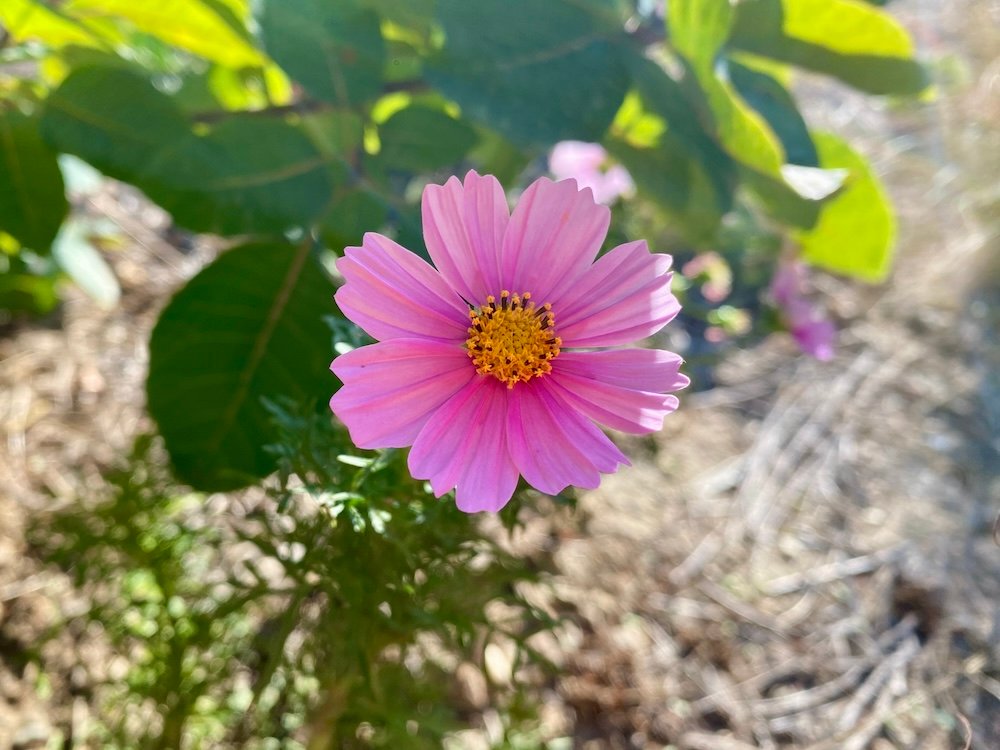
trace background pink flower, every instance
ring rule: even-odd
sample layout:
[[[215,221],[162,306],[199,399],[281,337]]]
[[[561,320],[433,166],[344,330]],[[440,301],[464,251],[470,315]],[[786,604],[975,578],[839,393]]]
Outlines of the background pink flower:
[[[800,349],[805,353],[822,361],[827,361],[833,358],[836,329],[832,322],[804,295],[807,284],[807,270],[805,265],[798,261],[783,261],[777,266],[770,288],[770,294],[782,312],[784,320]]]
[[[673,392],[689,384],[679,370],[681,358],[672,352],[638,348],[602,349],[630,344],[661,329],[680,309],[670,289],[670,256],[650,253],[644,241],[625,243],[594,262],[607,233],[611,212],[572,180],[556,182],[543,178],[529,186],[512,215],[497,179],[470,172],[463,182],[453,177],[444,186],[428,185],[422,203],[424,236],[434,267],[385,236],[367,233],[361,247],[349,247],[337,264],[346,281],[335,296],[342,312],[379,342],[341,355],[330,366],[344,384],[331,400],[331,408],[346,425],[355,444],[362,448],[411,447],[408,466],[414,477],[428,479],[437,497],[455,488],[458,506],[464,511],[499,510],[510,500],[520,476],[537,489],[553,495],[570,485],[591,488],[628,460],[595,424],[637,434],[659,430],[664,416],[678,406]]]
[[[549,157],[549,170],[558,180],[575,178],[580,188],[590,188],[596,202],[609,205],[621,196],[634,192],[634,184],[630,175],[622,165],[608,164],[608,154],[600,144],[577,141],[564,141],[555,145]]]

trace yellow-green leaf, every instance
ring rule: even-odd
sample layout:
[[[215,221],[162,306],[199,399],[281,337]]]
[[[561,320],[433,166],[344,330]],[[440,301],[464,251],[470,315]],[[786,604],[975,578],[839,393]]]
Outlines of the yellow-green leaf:
[[[891,15],[869,4],[855,0],[741,0],[734,8],[734,17],[729,42],[731,48],[799,66],[836,77],[864,91],[879,94],[912,94],[921,92],[928,84],[926,72],[913,58],[913,45],[907,32]]]
[[[783,30],[788,37],[824,47],[840,54],[849,55],[872,55],[907,58],[913,56],[913,44],[906,30],[888,13],[858,0],[783,0]]]
[[[728,38],[732,21],[732,8],[728,0],[671,0],[667,7],[667,18],[671,41],[674,47],[688,62],[701,88],[714,120],[717,138],[724,149],[734,158],[744,164],[767,174],[776,175],[785,158],[778,139],[763,117],[746,104],[729,82],[717,77],[714,64],[717,53]]]
[[[217,11],[229,11],[227,6],[215,6],[201,0],[72,0],[64,6],[65,12],[81,19],[119,19],[127,21],[139,29],[173,45],[223,65],[236,68],[262,66],[266,59],[250,42],[245,29],[239,28],[236,16],[229,12],[224,12],[225,18]]]
[[[827,133],[814,133],[814,139],[819,153],[821,166],[825,169],[846,169],[850,175],[840,193],[824,205],[817,223],[811,230],[799,234],[803,256],[809,262],[822,268],[871,282],[882,281],[890,270],[896,231],[896,223],[890,202],[883,187],[864,158],[838,137]]]
[[[0,22],[16,41],[37,40],[51,47],[61,47],[66,45],[101,46],[101,41],[92,30],[82,24],[51,9],[37,0],[1,0],[0,5]]]

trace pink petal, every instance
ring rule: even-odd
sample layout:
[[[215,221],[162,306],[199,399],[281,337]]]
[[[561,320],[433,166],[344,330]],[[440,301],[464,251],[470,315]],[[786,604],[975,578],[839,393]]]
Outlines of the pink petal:
[[[595,203],[590,189],[579,191],[574,179],[554,183],[546,178],[539,178],[524,192],[513,213],[504,238],[501,258],[503,287],[513,292],[530,291],[539,304],[550,301],[557,286],[572,285],[591,265],[605,238],[610,221],[610,209]]]
[[[792,329],[792,334],[802,352],[821,361],[830,361],[835,355],[836,328],[832,322],[821,317],[817,317],[805,322],[801,322]]]
[[[564,401],[543,377],[520,385],[509,391],[510,403],[508,418],[508,444],[511,456],[519,471],[531,485],[548,494],[555,494],[570,485],[586,488],[597,488],[601,473],[612,473],[621,465],[628,465],[628,460],[598,428]]]
[[[467,337],[468,309],[459,296],[432,266],[390,239],[375,233],[368,233],[364,236],[363,247],[346,247],[345,256],[337,260],[337,267],[346,280],[334,296],[343,314],[378,340],[417,336],[449,340],[463,340]]]
[[[493,377],[476,377],[436,411],[419,434],[410,453],[408,462],[411,475],[429,480],[436,496],[440,496],[457,486],[456,499],[458,507],[465,512],[498,511],[509,501],[517,485],[518,472],[507,450],[506,425],[508,390]]]
[[[397,338],[353,350],[340,356],[333,361],[331,368],[344,384],[330,400],[331,409],[347,427],[354,443],[361,448],[405,447],[411,445],[431,415],[476,375],[465,351],[458,344],[441,341]]]
[[[650,253],[645,241],[635,241],[617,247],[601,258],[572,287],[561,287],[552,300],[556,331],[566,347],[596,347],[628,344],[653,334],[674,318],[681,307],[669,288],[672,275],[669,271],[672,260],[669,255]]]
[[[422,209],[424,238],[431,258],[444,279],[467,300],[473,304],[481,304],[489,294],[497,294],[500,290],[500,251],[509,219],[509,213],[503,189],[493,175],[481,176],[470,170],[462,184],[456,177],[450,178],[444,186],[428,185],[423,192]]]
[[[684,360],[677,354],[665,350],[633,348],[591,352],[581,352],[563,351],[553,362],[554,372],[565,373],[634,390],[662,393],[679,390],[690,384],[689,379],[678,371]]]
[[[644,434],[661,430],[664,417],[679,406],[676,397],[662,393],[680,389],[689,384],[689,379],[677,371],[682,358],[668,351],[637,349],[595,352],[564,352],[554,361],[550,386],[557,390],[565,401],[590,418],[610,428],[636,434]]]

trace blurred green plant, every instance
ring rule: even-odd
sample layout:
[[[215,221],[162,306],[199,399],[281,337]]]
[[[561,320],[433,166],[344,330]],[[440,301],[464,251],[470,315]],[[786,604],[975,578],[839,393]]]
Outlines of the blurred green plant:
[[[137,186],[188,230],[250,239],[204,270],[164,311],[151,351],[149,402],[181,480],[206,490],[248,485],[275,469],[262,447],[276,438],[259,399],[325,391],[317,370],[331,353],[304,318],[317,316],[333,288],[316,259],[360,240],[363,231],[384,230],[422,253],[416,197],[425,182],[473,166],[514,184],[538,171],[539,157],[560,140],[598,141],[631,171],[639,195],[617,209],[613,238],[635,228],[660,232],[659,250],[719,249],[734,212],[749,209],[758,228],[799,244],[804,258],[816,266],[868,281],[882,280],[890,267],[895,223],[883,190],[862,158],[834,135],[811,132],[788,88],[793,66],[828,75],[872,94],[917,95],[928,84],[906,31],[878,6],[848,0],[670,0],[664,21],[648,4],[622,0],[284,0],[65,0],[5,0],[0,9],[4,43],[0,58],[0,227],[11,245],[0,302],[42,311],[54,305],[51,265],[41,268],[68,210],[56,154],[74,154],[109,175]],[[56,266],[86,278],[96,263],[72,263],[73,249],[56,256]]]
[[[330,421],[289,401],[267,404],[282,440],[269,448],[280,466],[279,477],[264,493],[211,499],[178,488],[166,470],[159,440],[143,435],[121,470],[109,474],[106,498],[35,519],[29,539],[40,558],[69,572],[92,606],[63,624],[76,633],[97,629],[110,653],[88,662],[98,715],[89,737],[105,748],[324,748],[375,747],[440,748],[447,733],[467,727],[454,699],[454,666],[460,662],[482,663],[483,648],[500,635],[516,646],[518,662],[545,665],[525,639],[553,622],[523,599],[518,584],[537,577],[529,563],[511,556],[451,504],[440,502],[407,474],[399,452],[358,455]],[[510,714],[513,730],[526,715],[517,689],[496,692],[495,705]],[[501,598],[510,616],[501,621],[487,620],[488,603]],[[513,524],[516,509],[503,514]]]

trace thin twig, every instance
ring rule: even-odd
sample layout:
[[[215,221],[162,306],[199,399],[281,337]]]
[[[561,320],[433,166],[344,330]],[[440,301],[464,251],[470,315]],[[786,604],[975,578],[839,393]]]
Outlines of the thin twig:
[[[885,565],[898,561],[906,552],[906,545],[902,544],[869,554],[820,566],[803,573],[795,573],[775,579],[763,585],[763,592],[770,596],[779,596],[850,577],[867,574]]]

